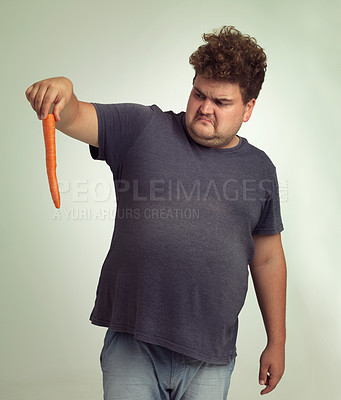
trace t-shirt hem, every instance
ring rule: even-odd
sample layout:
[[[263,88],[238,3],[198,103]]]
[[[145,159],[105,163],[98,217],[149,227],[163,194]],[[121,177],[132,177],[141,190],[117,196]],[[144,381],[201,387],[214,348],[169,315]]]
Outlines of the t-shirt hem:
[[[283,225],[279,225],[278,227],[274,228],[264,228],[256,229],[251,233],[256,234],[261,234],[270,235],[279,233],[283,231],[284,229]]]
[[[229,364],[237,355],[236,349],[232,352],[225,358],[217,358],[211,357],[196,351],[172,342],[166,339],[154,336],[150,336],[137,331],[132,327],[127,326],[123,325],[113,325],[108,321],[93,319],[92,318],[91,323],[98,326],[106,327],[114,331],[128,333],[133,335],[135,339],[155,345],[161,346],[176,352],[195,359],[209,363],[221,365]]]

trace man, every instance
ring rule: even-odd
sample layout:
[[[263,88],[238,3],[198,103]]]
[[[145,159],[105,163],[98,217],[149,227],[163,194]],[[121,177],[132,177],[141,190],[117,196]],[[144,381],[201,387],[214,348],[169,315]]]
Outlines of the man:
[[[105,160],[113,172],[117,201],[115,227],[110,249],[102,268],[95,305],[90,318],[93,324],[108,327],[101,356],[105,400],[120,399],[225,400],[235,362],[238,316],[246,297],[249,265],[268,338],[267,345],[260,358],[259,383],[266,386],[260,394],[267,394],[275,388],[284,371],[286,268],[280,233],[283,229],[280,212],[276,169],[266,154],[237,134],[243,122],[249,121],[264,79],[267,57],[254,39],[229,26],[217,32],[203,36],[205,42],[189,59],[196,73],[185,113],[162,112],[156,105],[150,107],[134,104],[93,104],[77,101],[72,84],[67,78],[53,78],[38,82],[27,89],[26,96],[40,119],[45,118],[52,104],[59,130],[90,145],[91,156],[95,159]]]

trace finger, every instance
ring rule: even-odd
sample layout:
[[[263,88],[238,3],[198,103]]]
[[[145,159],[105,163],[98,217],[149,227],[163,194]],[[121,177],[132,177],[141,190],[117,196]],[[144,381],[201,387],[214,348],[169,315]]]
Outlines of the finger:
[[[40,85],[38,90],[35,95],[34,104],[34,109],[36,110],[39,119],[43,119],[42,116],[42,110],[43,100],[45,97],[47,89],[48,90],[46,86],[42,84],[43,85]]]
[[[35,100],[36,94],[40,88],[35,85],[32,85],[30,88],[30,89],[27,94],[27,98],[30,103],[33,110],[37,112],[36,108],[35,107]]]
[[[25,92],[25,93],[27,100],[29,100],[29,96],[31,92],[33,89],[33,85],[31,85]]]
[[[269,375],[267,380],[265,384],[266,384],[266,388],[265,388],[259,393],[262,395],[269,393],[273,390],[274,390],[277,385],[279,381],[279,378],[271,375]]]
[[[28,101],[31,102],[32,98],[34,98],[33,92],[35,92],[33,91],[38,89],[34,86],[36,85],[32,85],[26,90],[25,94]]]
[[[268,378],[269,366],[270,365],[263,363],[265,362],[261,362],[260,364],[259,371],[259,384],[264,385],[266,384]]]
[[[34,96],[33,103],[33,107],[37,113],[39,119],[44,119],[47,117],[48,111],[56,95],[51,87],[47,82],[41,81],[36,85],[37,89],[32,91],[31,95]]]
[[[265,395],[265,394],[269,393],[274,390],[276,386],[273,386],[267,385],[265,389],[263,389],[260,393],[261,395]]]
[[[45,119],[47,116],[51,108],[51,106],[55,100],[57,95],[55,91],[55,90],[50,87],[45,91],[45,92],[43,97],[41,101],[40,115],[41,119]]]

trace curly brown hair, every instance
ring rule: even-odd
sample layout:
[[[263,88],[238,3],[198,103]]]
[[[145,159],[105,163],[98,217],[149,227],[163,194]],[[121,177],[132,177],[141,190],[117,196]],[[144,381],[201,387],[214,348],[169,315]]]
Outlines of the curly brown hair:
[[[223,26],[220,30],[209,34],[203,34],[202,37],[206,44],[202,45],[190,56],[189,61],[195,70],[195,78],[198,74],[208,79],[235,83],[239,84],[244,104],[254,98],[257,98],[263,83],[267,65],[265,52],[257,43],[256,39],[248,35],[244,35],[233,26]]]

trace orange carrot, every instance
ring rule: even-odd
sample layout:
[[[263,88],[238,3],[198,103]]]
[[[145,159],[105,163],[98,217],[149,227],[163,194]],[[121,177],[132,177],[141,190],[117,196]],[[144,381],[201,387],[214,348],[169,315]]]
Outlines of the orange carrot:
[[[56,208],[60,208],[60,197],[57,178],[56,175],[56,156],[55,133],[55,119],[53,114],[48,114],[47,118],[43,119],[43,130],[45,146],[46,156],[46,163],[47,173],[50,190],[52,197],[54,203]]]

